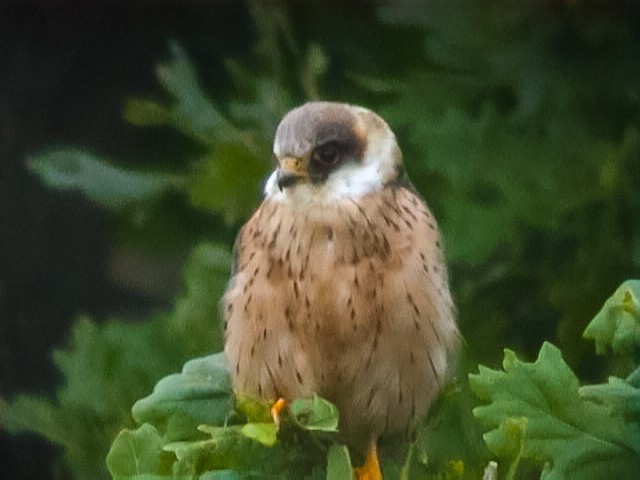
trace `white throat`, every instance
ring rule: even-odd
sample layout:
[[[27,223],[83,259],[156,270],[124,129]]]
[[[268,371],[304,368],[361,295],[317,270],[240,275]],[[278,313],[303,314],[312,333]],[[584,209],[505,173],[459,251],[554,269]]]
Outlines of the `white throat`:
[[[389,134],[375,139],[370,138],[361,163],[349,162],[344,164],[330,174],[325,182],[318,184],[302,183],[280,190],[277,184],[277,169],[271,174],[266,183],[264,193],[266,198],[278,202],[284,202],[303,207],[307,207],[311,204],[331,204],[342,200],[359,198],[369,193],[380,190],[397,175],[397,166],[400,160],[400,152],[393,134],[387,130]]]

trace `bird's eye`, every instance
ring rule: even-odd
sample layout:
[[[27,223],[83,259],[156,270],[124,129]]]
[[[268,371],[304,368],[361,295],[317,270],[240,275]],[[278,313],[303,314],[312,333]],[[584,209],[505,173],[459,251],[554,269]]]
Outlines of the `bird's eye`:
[[[334,142],[330,142],[320,146],[313,151],[312,156],[312,160],[317,163],[326,166],[332,166],[338,163],[340,159],[340,153],[339,146]]]

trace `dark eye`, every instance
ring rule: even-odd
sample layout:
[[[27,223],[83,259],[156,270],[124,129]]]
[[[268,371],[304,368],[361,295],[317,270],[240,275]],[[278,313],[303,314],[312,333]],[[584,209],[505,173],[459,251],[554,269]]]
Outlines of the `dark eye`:
[[[312,156],[312,160],[317,163],[321,164],[325,166],[332,166],[338,163],[340,159],[340,150],[338,145],[334,142],[329,142],[318,147],[313,151]]]

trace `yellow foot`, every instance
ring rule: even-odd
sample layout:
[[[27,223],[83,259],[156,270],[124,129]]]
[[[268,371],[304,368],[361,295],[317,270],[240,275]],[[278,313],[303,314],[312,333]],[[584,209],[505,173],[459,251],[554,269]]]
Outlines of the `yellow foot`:
[[[375,442],[369,449],[366,456],[364,465],[361,467],[354,468],[355,480],[382,480],[382,476],[378,459]]]
[[[275,424],[279,426],[280,424],[280,415],[286,406],[286,402],[283,398],[279,398],[272,406],[270,410],[271,415]]]

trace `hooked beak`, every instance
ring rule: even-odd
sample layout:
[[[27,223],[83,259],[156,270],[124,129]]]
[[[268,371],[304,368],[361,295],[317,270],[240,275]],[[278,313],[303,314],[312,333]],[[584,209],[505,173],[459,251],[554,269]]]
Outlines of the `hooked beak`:
[[[307,167],[307,162],[302,159],[295,157],[285,157],[280,162],[280,167],[277,174],[277,184],[280,190],[282,190],[308,178]]]

